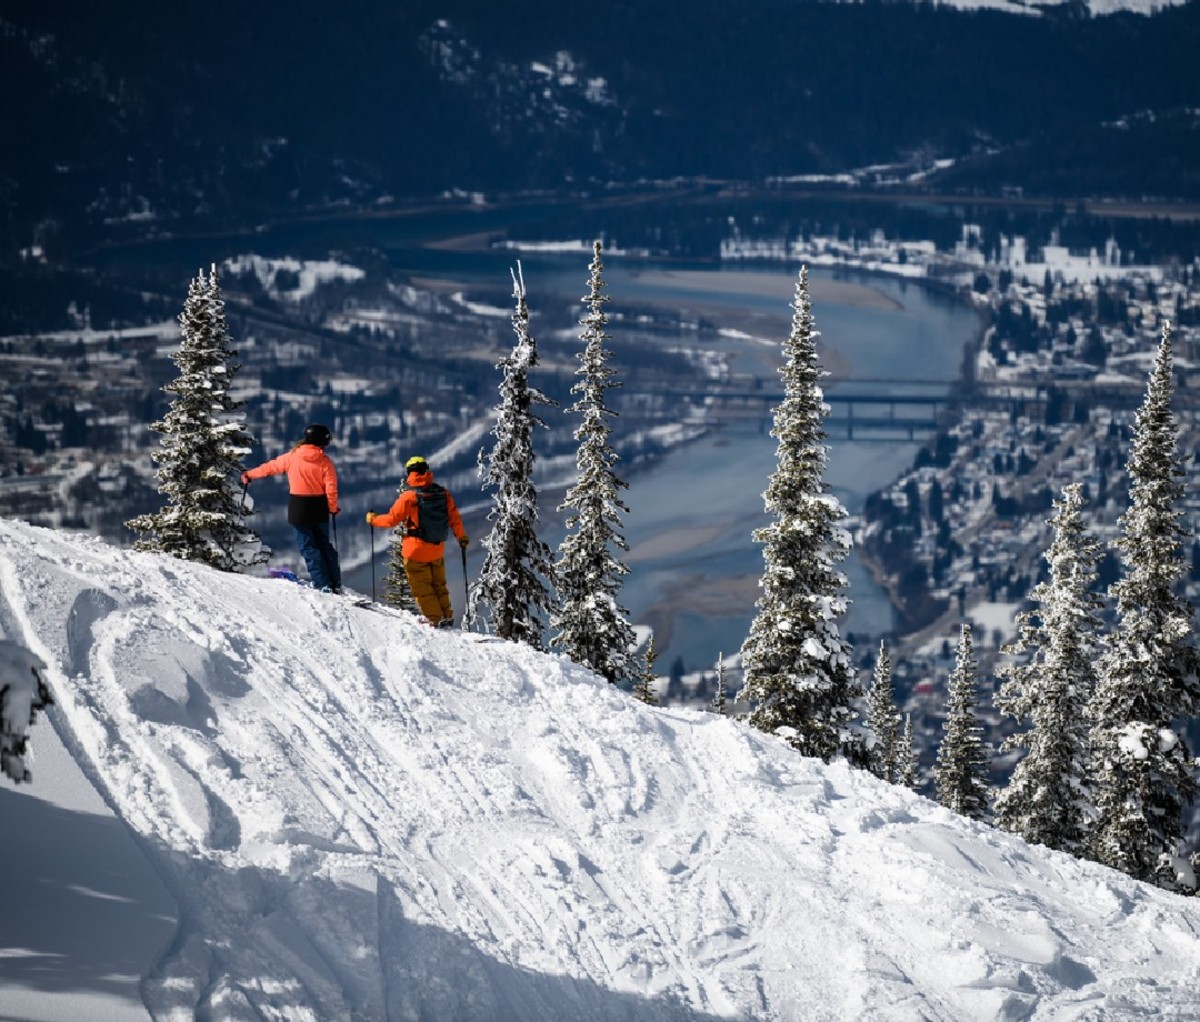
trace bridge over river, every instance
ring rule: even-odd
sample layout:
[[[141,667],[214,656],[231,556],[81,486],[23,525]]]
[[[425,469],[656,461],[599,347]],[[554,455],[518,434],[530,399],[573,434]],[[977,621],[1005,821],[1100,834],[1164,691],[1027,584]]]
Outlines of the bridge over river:
[[[1053,385],[1008,381],[977,381],[950,383],[931,379],[860,377],[841,379],[832,376],[822,379],[824,398],[831,410],[824,427],[831,438],[861,441],[894,442],[920,440],[955,421],[964,406],[983,407],[1034,414],[1052,399],[1051,386],[1060,396],[1072,399],[1084,395],[1090,403],[1115,408],[1135,408],[1144,400],[1145,384],[1134,381],[1097,386],[1093,381],[1056,381]],[[651,388],[641,384],[623,389],[626,394],[649,394],[705,404],[719,420],[759,421],[764,432],[769,427],[774,410],[785,397],[776,384],[749,377],[720,380],[701,387],[682,388],[670,385]],[[1200,396],[1178,391],[1175,404],[1192,407]]]

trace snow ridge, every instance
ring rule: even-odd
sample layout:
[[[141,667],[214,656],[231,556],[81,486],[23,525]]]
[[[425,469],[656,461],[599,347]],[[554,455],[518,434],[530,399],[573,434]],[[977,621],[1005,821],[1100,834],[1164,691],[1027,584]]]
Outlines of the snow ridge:
[[[781,742],[713,714],[646,707],[562,658],[428,628],[404,612],[370,608],[275,580],[245,577],[0,520],[0,622],[44,661],[73,754],[135,836],[179,904],[180,932],[141,986],[154,1019],[444,1019],[535,1020],[1124,1018],[1194,1019],[1200,956],[1200,904],[973,823],[866,773],[802,758]]]

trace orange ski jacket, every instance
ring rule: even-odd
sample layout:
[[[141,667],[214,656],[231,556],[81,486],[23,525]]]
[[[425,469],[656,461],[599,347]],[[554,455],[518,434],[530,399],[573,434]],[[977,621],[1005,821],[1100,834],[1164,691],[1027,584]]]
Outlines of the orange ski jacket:
[[[337,473],[332,461],[320,446],[302,443],[290,451],[245,473],[251,480],[286,473],[288,477],[289,489],[288,522],[296,527],[320,524],[327,521],[329,514],[337,514],[340,509],[338,503]]]
[[[407,479],[408,488],[402,492],[387,513],[375,516],[370,525],[377,528],[391,528],[402,525],[406,531],[401,547],[401,554],[404,559],[420,562],[432,562],[444,557],[444,543],[431,543],[407,532],[418,527],[418,513],[417,490],[432,483],[434,478],[432,471],[424,473],[409,472]],[[461,516],[448,489],[446,495],[449,524],[452,532],[460,541],[466,535]]]

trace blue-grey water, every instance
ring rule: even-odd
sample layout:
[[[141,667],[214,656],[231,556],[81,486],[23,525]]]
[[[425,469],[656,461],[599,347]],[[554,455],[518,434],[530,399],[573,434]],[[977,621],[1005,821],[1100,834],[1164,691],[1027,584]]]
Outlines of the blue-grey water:
[[[712,667],[720,654],[738,651],[753,618],[763,564],[760,546],[753,542],[752,530],[766,522],[763,495],[776,464],[776,441],[769,434],[769,411],[761,422],[733,420],[712,434],[678,447],[648,469],[619,474],[629,483],[622,531],[631,549],[622,559],[630,569],[619,596],[634,622],[654,627],[663,671],[679,657],[688,671]],[[877,389],[903,391],[905,380],[944,380],[947,390],[957,378],[965,345],[979,333],[978,316],[952,297],[913,283],[882,276],[810,270],[813,312],[823,351],[848,378],[894,381],[873,385]],[[605,270],[610,315],[622,301],[672,308],[703,306],[706,315],[720,326],[725,315],[734,323],[746,311],[778,316],[775,342],[783,341],[789,328],[795,271],[782,268],[758,271],[764,279],[743,292],[726,286],[710,294],[664,286],[644,263],[627,269],[612,258]],[[897,478],[911,463],[924,437],[913,440],[845,440],[831,430],[826,481],[850,514],[859,513],[867,496]],[[852,552],[844,563],[850,608],[841,626],[859,647],[894,629],[895,612],[888,596]],[[522,260],[531,303],[549,291],[580,297],[587,283],[586,258],[578,257],[574,269],[563,268],[568,259],[536,257]],[[727,354],[738,372],[755,374],[778,388],[779,348],[733,339],[703,341],[689,337],[687,344],[713,343]],[[843,304],[839,288],[823,300],[823,283],[850,281],[874,290],[888,301]],[[455,493],[462,504],[480,498],[473,481],[458,481]],[[462,602],[461,567],[449,565],[455,606]],[[467,575],[472,579],[483,561],[478,545],[471,550]],[[362,569],[347,576],[356,588],[367,591],[371,580]],[[542,536],[554,548],[562,538],[561,527],[546,525]],[[479,279],[479,257],[475,254],[464,268],[464,277]],[[469,526],[478,539],[487,529],[479,515]],[[456,268],[440,253],[439,272],[449,274]],[[382,548],[375,571],[382,572]]]
[[[750,533],[765,520],[762,496],[775,465],[775,443],[761,423],[741,421],[674,450],[651,468],[623,476],[630,485],[622,531],[631,546],[621,599],[635,621],[656,627],[662,667],[680,656],[689,670],[709,667],[720,653],[739,649],[753,615],[762,559]],[[956,380],[965,346],[980,330],[976,314],[956,300],[915,283],[879,276],[817,269],[810,271],[813,312],[825,354],[841,375],[887,381],[875,388],[903,390],[905,380]],[[500,251],[470,252],[422,247],[427,241],[485,230],[502,230],[523,215],[540,215],[538,207],[525,210],[433,211],[415,216],[301,223],[229,237],[166,239],[98,254],[98,262],[175,264],[190,269],[243,253],[323,259],[331,250],[369,244],[384,250],[393,264],[404,271],[507,286],[516,254]],[[786,337],[797,267],[755,270],[754,286],[738,287],[748,267],[732,266],[722,286],[709,293],[673,283],[653,271],[685,267],[631,261],[609,253],[605,257],[610,316],[625,302],[677,309],[703,307],[705,317],[721,325],[734,325],[748,312],[777,318],[771,337],[776,345]],[[850,441],[831,436],[827,481],[850,513],[858,512],[868,494],[892,481],[911,463],[919,443]],[[886,595],[852,554],[845,564],[852,604],[842,629],[868,641],[893,627],[893,610]],[[588,253],[569,255],[530,254],[521,259],[532,308],[549,291],[577,299],[586,292]],[[719,345],[737,372],[751,374],[777,386],[778,348],[768,344],[697,334],[685,343]],[[844,303],[834,281],[851,281],[874,289],[884,301]],[[370,591],[371,570],[361,567],[346,574],[352,587]],[[473,486],[461,485],[458,496],[464,504],[481,496]],[[463,600],[458,568],[451,566],[456,607]],[[477,545],[470,553],[468,575],[477,570],[482,558]],[[376,544],[376,573],[383,574],[383,539]],[[479,515],[470,525],[478,538],[487,528]],[[549,527],[544,538],[554,546],[562,536]]]
[[[675,450],[650,469],[630,476],[624,534],[631,547],[621,599],[634,621],[653,624],[659,636],[660,668],[680,656],[688,670],[712,666],[720,654],[739,650],[752,619],[762,561],[761,547],[752,541],[752,530],[767,521],[762,497],[776,464],[776,442],[760,424],[742,421]],[[980,329],[976,314],[952,298],[911,283],[875,275],[836,275],[875,290],[890,301],[865,306],[821,299],[822,285],[835,279],[832,271],[810,271],[813,312],[823,347],[849,376],[891,380],[945,380],[948,386],[957,378],[964,348]],[[860,511],[868,494],[894,480],[913,460],[920,442],[852,441],[831,435],[826,481],[851,515]],[[850,609],[842,630],[866,641],[893,629],[895,612],[887,595],[852,553],[843,566],[849,582]],[[781,341],[787,332],[795,272],[778,268],[759,272],[777,281],[777,288],[757,282],[746,292],[722,290],[702,298],[708,306],[781,314]],[[698,294],[660,288],[641,269],[608,268],[606,278],[613,305],[623,299],[663,305],[694,305]],[[738,367],[743,371],[757,360],[744,358]],[[769,357],[773,381],[777,350]]]

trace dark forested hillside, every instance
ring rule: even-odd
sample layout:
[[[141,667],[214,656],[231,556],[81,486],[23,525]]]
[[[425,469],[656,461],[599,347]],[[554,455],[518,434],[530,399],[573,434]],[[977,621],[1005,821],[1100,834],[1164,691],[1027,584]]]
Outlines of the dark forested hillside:
[[[454,188],[499,191],[593,187],[600,183],[707,176],[753,182],[773,175],[824,174],[915,157],[958,159],[943,184],[968,193],[1018,187],[1038,194],[1200,197],[1200,81],[1193,58],[1200,49],[1200,4],[1187,4],[1152,16],[1027,17],[882,3],[844,5],[782,0],[614,0],[609,4],[481,3],[476,0],[293,2],[285,7],[214,0],[148,5],[133,0],[32,2],[5,0],[0,15],[0,259],[33,242],[70,251],[114,232],[252,223],[263,217],[329,205],[423,196]]]

